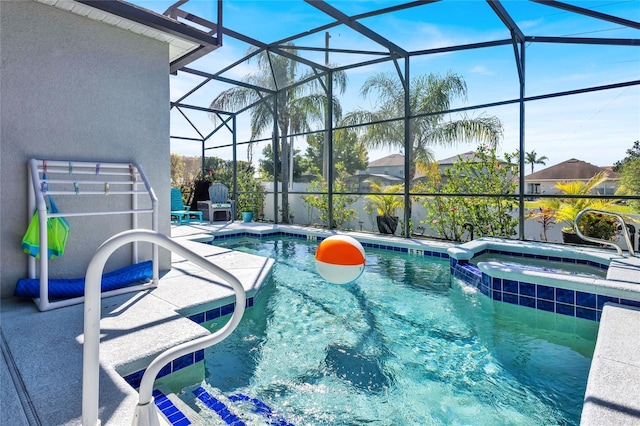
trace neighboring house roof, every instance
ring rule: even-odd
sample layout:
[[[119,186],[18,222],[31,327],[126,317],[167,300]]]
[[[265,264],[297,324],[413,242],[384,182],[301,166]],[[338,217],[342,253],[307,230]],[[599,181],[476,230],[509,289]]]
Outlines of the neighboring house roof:
[[[468,151],[470,152],[467,152],[443,159],[437,161],[437,164],[442,166],[443,165],[451,165],[457,162],[460,157],[463,160],[473,159],[477,159],[476,154],[476,152],[472,151]]]
[[[543,181],[547,180],[551,181],[588,180],[598,173],[605,171],[611,179],[620,179],[620,174],[610,171],[610,168],[601,167],[573,158],[563,162],[525,176],[525,181]]]
[[[404,155],[400,154],[392,154],[387,156],[368,163],[368,168],[375,167],[404,166]]]

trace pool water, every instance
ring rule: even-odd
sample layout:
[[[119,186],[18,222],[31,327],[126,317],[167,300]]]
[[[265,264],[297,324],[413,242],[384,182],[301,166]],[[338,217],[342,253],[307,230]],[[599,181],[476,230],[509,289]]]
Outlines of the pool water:
[[[276,258],[271,280],[253,308],[248,309],[238,329],[226,340],[207,350],[205,357],[206,380],[182,391],[186,403],[198,405],[192,398],[194,388],[202,387],[213,394],[242,395],[257,399],[272,409],[267,416],[255,414],[256,404],[233,404],[245,424],[344,425],[564,425],[579,424],[582,402],[597,331],[597,323],[495,302],[459,283],[450,281],[448,261],[372,249],[367,250],[365,272],[356,283],[340,286],[327,283],[315,272],[314,255],[317,244],[295,239],[225,241],[226,247]],[[229,317],[210,323],[212,331],[225,323]],[[211,412],[210,423],[221,422],[217,414]]]

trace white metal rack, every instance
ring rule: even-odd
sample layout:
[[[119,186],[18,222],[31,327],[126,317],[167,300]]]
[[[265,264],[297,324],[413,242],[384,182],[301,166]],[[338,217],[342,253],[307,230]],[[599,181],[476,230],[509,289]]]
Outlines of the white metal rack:
[[[39,218],[40,238],[40,246],[44,248],[39,259],[39,280],[40,284],[39,297],[33,299],[41,311],[82,303],[85,297],[79,297],[53,301],[49,300],[49,268],[47,254],[47,218],[52,217],[97,216],[124,214],[131,215],[131,229],[138,229],[138,214],[150,214],[152,231],[158,231],[158,200],[142,168],[136,163],[77,162],[73,161],[52,161],[32,159],[28,162],[29,180],[28,200],[29,222],[37,208]],[[81,197],[87,195],[108,195],[105,199],[104,208],[91,211],[67,211],[56,213],[48,212],[45,200],[45,195]],[[153,277],[151,282],[126,287],[102,293],[103,297],[156,287],[158,282],[158,245],[152,244]],[[37,279],[36,258],[29,256],[28,263],[28,278]],[[151,208],[139,208],[137,198],[141,196],[148,196],[151,202]],[[131,207],[124,209],[109,209],[109,206],[118,205],[115,199],[124,200],[130,196],[130,203],[119,203]],[[138,263],[138,243],[132,242],[132,264]]]

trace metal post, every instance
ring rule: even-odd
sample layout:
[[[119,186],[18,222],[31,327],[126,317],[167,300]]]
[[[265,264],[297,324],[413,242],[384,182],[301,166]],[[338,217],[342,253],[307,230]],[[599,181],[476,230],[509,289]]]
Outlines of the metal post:
[[[404,101],[404,149],[405,153],[404,164],[404,207],[404,231],[406,239],[411,237],[410,221],[411,219],[411,200],[409,195],[411,183],[409,173],[412,152],[410,127],[411,125],[410,117],[411,113],[410,108],[410,75],[409,56],[405,56],[405,84],[406,82]]]
[[[328,134],[332,121],[328,105],[325,109],[325,126],[324,141],[323,152],[322,175],[325,180],[329,182],[329,173],[328,171],[330,166],[329,153],[329,134]],[[325,32],[325,66],[329,66],[329,42],[330,36],[329,32]],[[332,78],[330,73],[328,73],[326,79],[327,79],[326,84],[327,89],[331,84]],[[327,97],[329,98],[328,102],[332,102],[331,101],[328,94]]]
[[[333,194],[334,186],[333,147],[333,122],[332,118],[333,112],[333,105],[332,101],[333,93],[333,72],[329,69],[328,76],[328,83],[327,88],[328,92],[327,97],[327,120],[328,126],[325,133],[326,137],[327,157],[327,178],[328,188],[327,186],[328,194],[328,229],[332,229],[333,219]]]
[[[278,224],[278,175],[279,171],[278,164],[277,160],[279,156],[278,142],[279,136],[277,121],[278,114],[277,107],[277,95],[273,97],[274,101],[273,114],[273,126],[272,153],[272,157],[274,176],[273,174],[274,190],[273,194],[274,200],[274,223]]]
[[[524,101],[525,93],[525,45],[523,40],[520,44],[520,51],[522,72],[520,80],[520,94],[519,109],[520,119],[519,142],[519,196],[518,200],[519,210],[519,232],[520,240],[525,240],[525,214],[524,210],[525,178],[525,161],[525,105]]]
[[[237,141],[236,134],[237,130],[236,125],[236,117],[235,113],[232,117],[232,130],[233,128],[232,137],[232,145],[233,143],[232,154],[233,161],[232,168],[233,194],[234,204],[237,200],[238,189],[237,186]],[[237,218],[235,217],[236,213],[235,208],[232,208],[232,213],[233,217],[231,219],[232,223]],[[208,220],[213,220],[213,217]]]

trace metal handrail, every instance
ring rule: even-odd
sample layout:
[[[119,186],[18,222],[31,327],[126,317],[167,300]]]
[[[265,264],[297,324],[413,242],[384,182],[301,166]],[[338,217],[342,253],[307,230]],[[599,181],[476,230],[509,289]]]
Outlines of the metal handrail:
[[[134,413],[133,426],[159,426],[160,424],[152,395],[154,382],[158,373],[168,363],[175,359],[192,352],[206,348],[220,342],[233,332],[239,323],[245,310],[246,294],[242,284],[235,276],[163,234],[148,230],[128,230],[115,235],[103,243],[98,249],[89,263],[85,279],[84,334],[83,357],[82,422],[83,426],[99,426],[101,422],[98,417],[99,399],[99,365],[101,278],[106,262],[114,251],[123,245],[137,241],[151,242],[174,252],[198,266],[218,276],[227,282],[234,291],[236,299],[233,313],[229,321],[218,331],[210,335],[198,338],[169,349],[157,356],[147,368],[142,378],[139,390],[139,401]]]
[[[608,211],[592,209],[584,209],[577,214],[575,220],[576,227],[575,225],[576,234],[582,239],[586,241],[607,245],[616,248],[618,255],[624,256],[622,249],[617,243],[607,240],[586,236],[581,232],[578,225],[580,217],[586,213],[592,212],[593,213],[606,214],[614,217],[622,224],[622,230],[629,252],[630,256],[635,256],[635,254],[628,230],[625,222],[622,216],[616,213]]]

